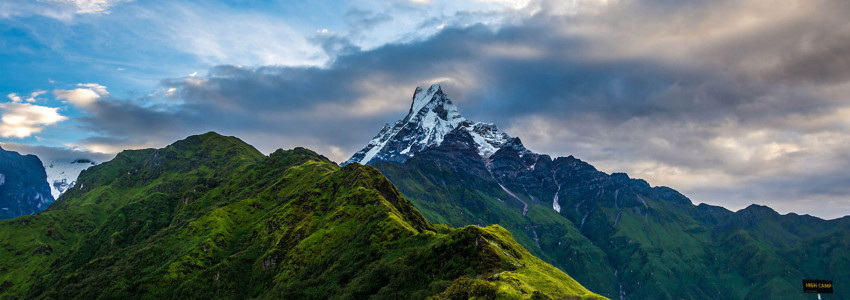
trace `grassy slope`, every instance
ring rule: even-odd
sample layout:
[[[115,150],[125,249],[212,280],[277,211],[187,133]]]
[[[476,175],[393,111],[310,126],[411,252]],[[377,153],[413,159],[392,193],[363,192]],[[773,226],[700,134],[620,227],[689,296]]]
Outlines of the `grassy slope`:
[[[402,297],[407,298],[514,298],[549,297],[598,298],[567,275],[531,255],[500,226],[452,228],[429,223],[375,168],[355,164],[341,168],[307,149],[280,150],[267,157],[238,140],[211,133],[183,140],[161,150],[125,151],[114,160],[84,171],[78,185],[43,213],[0,223],[0,278],[0,297],[65,298],[171,298],[176,297],[199,298],[330,298],[349,299]]]
[[[590,289],[596,291],[617,290],[617,281],[613,270],[609,267],[608,256],[600,249],[579,232],[578,228],[569,220],[561,217],[549,207],[533,203],[526,216],[522,214],[522,204],[514,200],[495,183],[432,163],[426,160],[412,160],[404,165],[389,163],[378,163],[374,165],[398,186],[428,220],[457,227],[473,224],[479,225],[498,224],[513,233],[514,239],[535,255],[564,270],[572,270],[571,276]],[[495,198],[489,195],[500,195]],[[532,199],[524,199],[530,203]],[[616,297],[614,293],[608,297]]]

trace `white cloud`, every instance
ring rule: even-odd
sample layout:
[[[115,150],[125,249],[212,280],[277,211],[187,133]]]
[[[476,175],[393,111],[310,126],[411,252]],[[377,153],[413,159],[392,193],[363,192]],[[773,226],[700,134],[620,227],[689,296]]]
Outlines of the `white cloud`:
[[[33,134],[41,132],[45,126],[54,124],[67,119],[67,117],[63,116],[58,113],[58,108],[54,108],[23,103],[16,103],[0,103],[0,111],[2,111],[2,117],[0,117],[0,136],[8,138],[9,137],[25,138]]]
[[[25,101],[27,102],[35,102],[37,97],[41,95],[46,93],[46,91],[40,90],[35,90],[34,92],[30,93],[30,95]],[[7,95],[7,96],[12,102],[19,103],[24,101],[21,96],[16,93],[11,93]]]
[[[109,96],[109,94],[106,87],[102,85],[94,83],[82,83],[77,85],[81,87],[80,88],[69,90],[64,90],[58,89],[53,91],[53,93],[57,99],[67,100],[69,102],[73,105],[79,107],[87,107],[94,103],[98,99],[102,97]]]
[[[101,96],[89,89],[79,88],[78,89],[68,90],[54,90],[54,93],[57,98],[66,100],[75,106],[81,107],[85,107],[91,105],[97,99]]]
[[[168,37],[179,50],[196,56],[206,63],[213,65],[220,64],[245,65],[319,65],[325,61],[326,57],[321,56],[321,48],[305,40],[306,32],[295,28],[289,20],[264,12],[240,12],[213,5],[202,6],[180,3],[167,7],[168,11],[160,22]]]
[[[81,14],[108,14],[110,7],[122,2],[128,2],[131,0],[52,0],[55,2],[73,7],[76,13]]]
[[[18,16],[25,16],[38,15],[63,20],[71,20],[75,15],[88,14],[102,15],[110,13],[110,9],[122,2],[131,2],[134,0],[39,0],[37,1],[0,1],[0,18],[6,18]]]
[[[106,143],[89,142],[85,142],[78,145],[70,143],[65,145],[66,147],[74,149],[82,149],[83,151],[104,154],[116,154],[124,150],[133,149],[160,148],[166,146],[162,143],[150,141],[143,143],[128,143],[119,145]]]
[[[95,83],[82,83],[77,86],[86,87],[94,91],[98,94],[102,96],[109,96],[109,94],[105,86]]]
[[[326,53],[322,45],[316,42],[316,37],[342,37],[353,46],[366,50],[373,49],[389,43],[403,43],[426,38],[445,28],[469,24],[483,23],[497,27],[512,18],[519,9],[529,6],[530,0],[489,0],[467,1],[435,0],[409,0],[406,4],[391,1],[358,3],[355,9],[348,8],[341,25],[328,24],[300,17],[283,18],[267,11],[233,10],[226,6],[212,4],[204,6],[182,2],[174,2],[156,8],[156,14],[152,15],[165,39],[178,50],[197,57],[206,64],[213,65],[223,64],[252,66],[265,65],[308,66],[322,66],[332,60],[332,54]],[[423,25],[433,21],[438,17],[444,24]],[[411,4],[420,9],[409,9]]]
[[[30,94],[30,97],[25,100],[28,102],[35,102],[37,97],[41,95],[46,93],[46,91],[40,90],[36,90]]]
[[[4,142],[0,142],[0,146],[5,150],[14,151],[24,154],[32,154],[37,156],[44,162],[58,160],[67,160],[69,161],[81,158],[87,158],[99,163],[108,161],[115,157],[115,155],[111,153],[105,153],[93,152],[79,147],[59,145],[48,146],[44,145],[33,145],[17,143]]]
[[[11,93],[6,96],[11,100],[11,101],[17,103],[22,102],[22,99],[15,93]]]
[[[494,3],[498,4],[503,5],[508,8],[515,9],[521,9],[529,5],[530,0],[478,0],[479,2],[488,3]]]

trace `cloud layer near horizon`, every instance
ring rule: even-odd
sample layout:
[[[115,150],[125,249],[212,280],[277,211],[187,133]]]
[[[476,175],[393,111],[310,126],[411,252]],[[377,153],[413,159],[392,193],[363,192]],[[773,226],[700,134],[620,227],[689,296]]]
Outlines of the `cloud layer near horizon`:
[[[621,1],[531,2],[496,25],[464,24],[465,15],[439,16],[422,26],[444,25],[436,35],[364,50],[342,35],[323,34],[314,38],[333,60],[323,67],[266,66],[262,67],[216,66],[204,74],[164,80],[157,100],[91,97],[78,121],[93,136],[76,142],[81,146],[111,153],[124,148],[161,146],[189,135],[211,130],[240,137],[267,153],[280,147],[308,146],[340,162],[367,143],[384,124],[404,117],[415,86],[439,82],[468,119],[497,123],[511,135],[518,136],[534,151],[562,156],[573,154],[608,172],[623,171],[654,184],[674,187],[694,200],[739,209],[752,203],[767,204],[782,212],[809,213],[829,218],[850,214],[850,97],[850,3],[843,1],[786,1],[781,6],[772,1]],[[390,22],[378,12],[359,11],[351,13],[349,23]]]

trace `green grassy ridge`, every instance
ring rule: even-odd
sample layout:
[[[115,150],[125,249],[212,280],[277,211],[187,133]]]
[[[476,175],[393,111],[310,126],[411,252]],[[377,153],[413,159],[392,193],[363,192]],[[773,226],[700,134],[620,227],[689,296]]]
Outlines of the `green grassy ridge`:
[[[563,270],[570,270],[569,274],[590,289],[596,291],[613,290],[617,288],[614,270],[609,267],[608,257],[602,250],[585,237],[571,221],[560,216],[548,206],[533,204],[526,215],[522,215],[522,205],[501,189],[495,181],[489,181],[480,176],[475,176],[476,170],[470,171],[456,169],[460,164],[447,164],[433,163],[442,159],[438,156],[425,152],[403,164],[380,162],[372,164],[377,168],[402,190],[426,218],[435,222],[443,222],[455,227],[461,227],[472,224],[480,225],[497,224],[509,230],[520,244],[536,256]],[[611,294],[607,297],[613,298],[617,295]]]
[[[533,189],[518,182],[504,184],[532,205],[526,217],[515,203],[496,201],[492,199],[509,199],[494,180],[480,170],[484,166],[459,162],[455,153],[442,153],[440,148],[423,152],[402,164],[380,162],[375,164],[429,220],[440,220],[457,227],[472,224],[484,225],[498,223],[511,232],[519,243],[537,256],[570,274],[586,287],[610,298],[619,298],[620,285],[629,299],[806,299],[800,288],[800,278],[832,279],[837,282],[850,281],[848,246],[849,218],[827,221],[808,216],[780,215],[767,207],[755,206],[736,212],[707,205],[694,206],[688,199],[672,189],[661,187],[652,188],[645,181],[630,179],[624,174],[605,174],[574,158],[557,158],[550,165],[569,164],[568,173],[559,173],[561,214],[551,209],[552,188]],[[850,294],[850,285],[836,285],[836,298]],[[538,164],[534,172],[550,172],[549,166]]]
[[[0,223],[0,244],[0,278],[0,284],[3,294],[20,294],[30,289],[31,279],[40,276],[39,272],[50,267],[58,256],[69,251],[99,227],[116,210],[127,204],[154,193],[174,189],[179,185],[194,186],[207,184],[199,180],[210,176],[199,176],[199,174],[207,174],[210,166],[225,163],[230,164],[230,173],[239,170],[234,164],[243,160],[243,165],[264,157],[257,150],[232,137],[224,137],[214,133],[191,137],[163,149],[151,149],[123,151],[107,164],[98,165],[82,172],[77,184],[58,199],[50,208],[35,215],[26,216]],[[185,166],[197,166],[188,174],[182,174],[175,171],[163,173],[163,162],[173,165],[179,160]],[[202,156],[193,157],[178,148],[191,148],[191,152],[205,149],[210,150],[215,148],[221,151],[208,151]],[[227,156],[234,149],[237,155]],[[182,180],[185,175],[193,180]],[[161,173],[159,177],[153,176],[156,172]],[[177,159],[164,159],[170,157],[181,157]]]
[[[182,140],[165,148],[122,152],[114,160],[83,171],[78,185],[59,199],[55,206],[41,213],[0,223],[0,298],[107,298],[271,298],[326,299],[401,298],[422,299],[430,297],[451,299],[600,298],[559,270],[534,257],[499,226],[455,228],[429,223],[377,169],[354,164],[341,168],[320,155],[306,149],[278,150],[267,157],[237,139],[210,133]]]

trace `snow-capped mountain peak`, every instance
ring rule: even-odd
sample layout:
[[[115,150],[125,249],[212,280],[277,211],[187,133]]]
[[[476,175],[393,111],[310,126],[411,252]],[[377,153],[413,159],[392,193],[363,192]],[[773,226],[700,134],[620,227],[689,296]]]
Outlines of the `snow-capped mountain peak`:
[[[431,146],[439,145],[442,141],[444,136],[456,128],[466,120],[459,112],[457,108],[442,90],[440,84],[433,84],[427,90],[417,86],[412,99],[411,108],[406,116],[391,127],[387,125],[373,138],[365,148],[358,152],[342,165],[355,162],[366,164],[372,161],[391,161],[402,162],[413,156],[414,154]]]
[[[444,137],[454,130],[464,130],[469,132],[477,146],[479,155],[483,158],[487,158],[511,142],[512,138],[501,130],[494,124],[469,121],[462,116],[457,108],[442,90],[440,84],[433,84],[427,90],[417,86],[412,99],[411,108],[406,116],[391,127],[387,124],[369,143],[366,147],[356,153],[347,161],[342,164],[356,163],[366,164],[376,161],[404,162],[419,152],[429,148],[439,146],[443,141]]]
[[[74,186],[79,175],[82,171],[97,164],[97,163],[89,159],[81,158],[70,159],[68,158],[57,158],[44,161],[44,165],[47,176],[47,181],[50,186],[52,195],[56,199],[67,190]]]

